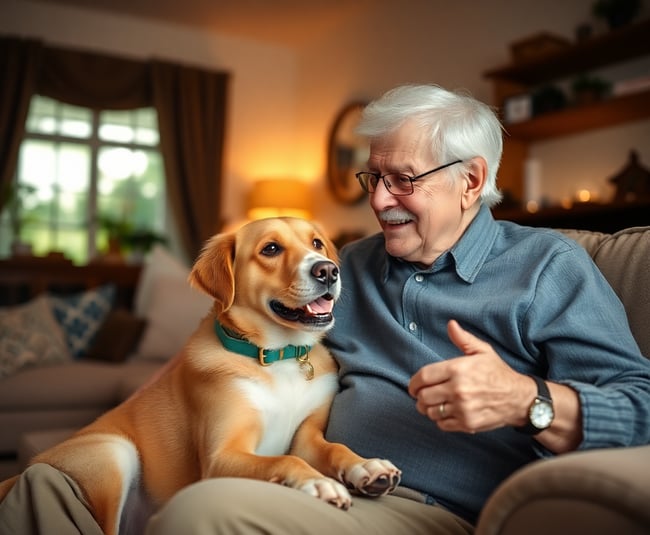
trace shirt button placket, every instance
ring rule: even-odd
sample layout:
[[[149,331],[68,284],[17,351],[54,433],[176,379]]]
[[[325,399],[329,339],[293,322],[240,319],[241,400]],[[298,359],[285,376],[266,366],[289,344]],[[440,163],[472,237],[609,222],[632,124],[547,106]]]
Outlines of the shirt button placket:
[[[409,321],[408,327],[409,331],[413,334],[417,334],[418,330],[418,325],[415,321],[411,321],[410,323]],[[424,280],[424,275],[420,273],[418,273],[412,278],[414,279],[416,283],[421,284]]]

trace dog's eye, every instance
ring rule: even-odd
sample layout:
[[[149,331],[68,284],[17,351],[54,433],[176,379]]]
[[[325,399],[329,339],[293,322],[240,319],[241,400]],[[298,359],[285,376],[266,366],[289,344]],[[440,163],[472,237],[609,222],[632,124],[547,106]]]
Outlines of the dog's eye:
[[[275,256],[281,253],[283,249],[282,248],[278,243],[274,242],[269,242],[271,243],[266,244],[261,251],[261,255],[262,254],[266,256]]]
[[[319,250],[324,248],[324,244],[320,239],[316,238],[313,241],[313,246],[314,248]]]

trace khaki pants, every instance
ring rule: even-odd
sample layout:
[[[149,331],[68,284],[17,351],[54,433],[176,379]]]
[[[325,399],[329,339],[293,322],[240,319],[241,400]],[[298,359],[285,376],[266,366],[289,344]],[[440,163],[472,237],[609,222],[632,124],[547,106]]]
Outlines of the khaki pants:
[[[442,508],[395,496],[372,499],[355,496],[353,506],[347,511],[341,511],[308,495],[280,485],[245,479],[220,478],[201,481],[182,490],[151,518],[146,531],[146,535],[183,535],[248,534],[292,535],[296,534],[325,535],[341,535],[365,533],[393,535],[397,533],[437,535],[467,535],[473,532],[472,526]],[[66,476],[46,465],[35,465],[26,471],[12,491],[0,505],[0,535],[69,534],[102,535],[82,500],[80,492],[75,483]]]

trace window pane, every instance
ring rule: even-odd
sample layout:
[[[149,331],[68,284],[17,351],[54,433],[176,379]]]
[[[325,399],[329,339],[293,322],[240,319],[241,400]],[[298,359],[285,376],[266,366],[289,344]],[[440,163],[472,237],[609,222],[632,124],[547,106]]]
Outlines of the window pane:
[[[63,135],[78,138],[89,138],[92,132],[92,115],[90,110],[65,104],[61,104],[61,116],[60,129],[59,133]]]
[[[66,257],[70,258],[75,264],[85,264],[89,261],[88,254],[88,230],[84,227],[78,228],[63,229],[56,233],[55,245],[54,249],[58,251],[63,251]]]
[[[54,100],[37,95],[31,99],[26,126],[27,132],[40,133],[54,133],[56,130],[56,121],[55,117],[57,104]]]
[[[77,138],[89,138],[92,131],[92,112],[88,109],[60,103],[52,99],[37,95],[31,100],[26,127],[28,132],[44,134],[57,134]]]
[[[21,152],[19,162],[18,174],[20,182],[33,185],[40,190],[44,190],[51,192],[56,182],[56,165],[57,157],[55,144],[49,141],[29,140],[24,141],[21,147]]]
[[[165,196],[164,177],[161,173],[162,163],[160,154],[154,151],[137,151],[130,151],[131,163],[123,165],[130,168],[133,172],[128,178],[123,175],[113,177],[104,173],[100,174],[98,197],[98,212],[105,224],[107,219],[114,223],[124,223],[133,230],[150,230],[160,232],[164,231],[165,213]],[[100,156],[100,162],[105,154],[111,153],[116,149],[105,149]],[[120,156],[127,156],[127,152],[120,152]]]
[[[60,251],[77,263],[86,263],[97,245],[101,247],[107,238],[106,225],[101,225],[102,215],[128,228],[127,253],[142,244],[142,235],[151,232],[161,235],[165,229],[166,197],[162,159],[157,149],[159,141],[156,111],[152,108],[122,111],[96,111],[67,105],[39,95],[32,97],[27,123],[26,136],[21,145],[16,180],[34,190],[23,198],[20,237],[32,245],[34,254],[45,255],[52,251]],[[13,233],[8,214],[0,214],[0,256],[8,256]],[[100,221],[97,228],[89,222]],[[96,191],[97,199],[90,198]]]
[[[100,114],[99,138],[106,141],[111,141],[123,143],[129,143],[134,141],[135,137],[134,129],[132,125],[133,119],[133,113],[129,111],[102,111]]]
[[[57,165],[58,181],[61,191],[67,192],[84,193],[88,193],[90,178],[89,176],[91,161],[90,147],[84,145],[68,143],[61,143],[59,148]]]
[[[159,142],[159,135],[156,111],[152,108],[143,108],[135,111],[135,122],[136,126],[135,135],[135,141],[140,144],[151,146],[157,146]]]

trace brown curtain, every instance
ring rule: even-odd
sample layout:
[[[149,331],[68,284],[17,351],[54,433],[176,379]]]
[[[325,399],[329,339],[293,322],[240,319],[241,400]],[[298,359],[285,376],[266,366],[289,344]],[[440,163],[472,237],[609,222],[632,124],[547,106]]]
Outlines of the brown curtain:
[[[228,75],[224,73],[209,72],[153,60],[151,67],[154,105],[158,112],[160,136],[168,187],[168,197],[175,214],[184,214],[182,219],[177,219],[178,229],[188,251],[194,258],[207,238],[219,230],[221,218],[219,203],[221,192],[223,148],[224,144],[226,99]]]
[[[30,102],[35,86],[42,48],[38,42],[0,37],[0,190],[4,189],[5,185],[10,183],[14,175],[20,144],[24,135],[26,120]]]
[[[190,258],[195,258],[205,240],[218,229],[220,214],[222,166],[228,74],[166,63],[155,60],[145,62],[81,51],[44,46],[37,42],[4,37],[0,42],[0,79],[7,81],[0,90],[0,140],[7,154],[0,147],[0,180],[11,180],[14,174],[19,146],[24,134],[24,124],[31,95],[38,93],[69,104],[97,109],[130,109],[153,105],[158,113],[161,141],[161,150],[165,164],[168,195],[175,219],[179,225],[183,245]]]

